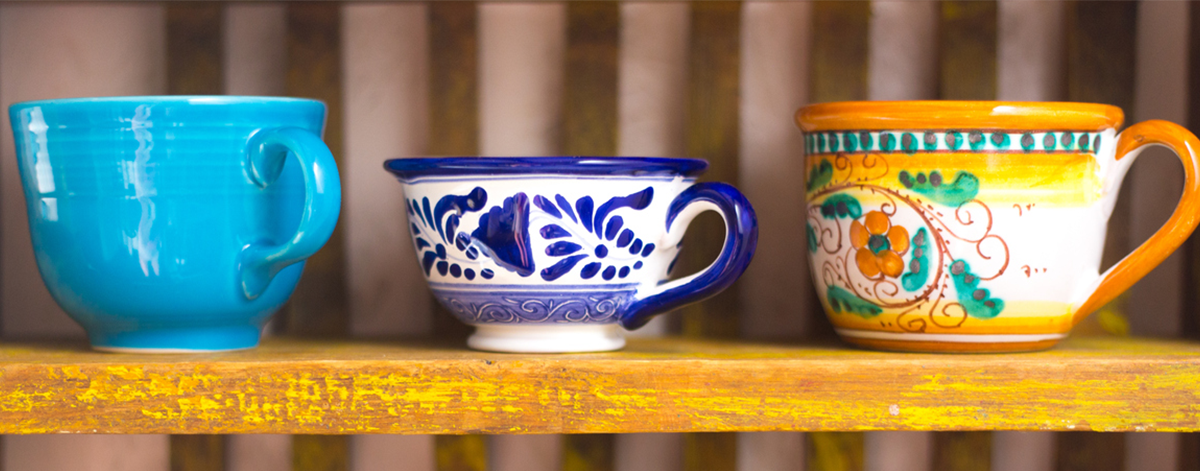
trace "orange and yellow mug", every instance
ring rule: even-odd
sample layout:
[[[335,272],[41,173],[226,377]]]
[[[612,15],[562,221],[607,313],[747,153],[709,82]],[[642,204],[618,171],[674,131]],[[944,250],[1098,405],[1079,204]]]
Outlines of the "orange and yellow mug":
[[[1183,127],[1164,121],[1145,121],[1118,133],[1124,117],[1120,108],[1106,105],[1075,103],[970,102],[915,101],[911,102],[851,102],[816,104],[797,111],[796,120],[806,137],[807,248],[817,293],[841,338],[858,345],[889,350],[959,352],[1038,350],[1054,346],[1080,320],[1127,289],[1175,250],[1196,227],[1200,209],[1197,175],[1199,140]],[[1183,164],[1186,184],[1181,200],[1168,221],[1150,239],[1104,273],[1099,271],[1107,224],[1122,181],[1134,158],[1148,145],[1162,145],[1176,152]]]

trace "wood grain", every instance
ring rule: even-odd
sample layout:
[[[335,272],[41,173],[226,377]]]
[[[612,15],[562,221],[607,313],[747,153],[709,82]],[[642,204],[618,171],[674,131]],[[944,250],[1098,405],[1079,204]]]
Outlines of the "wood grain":
[[[863,433],[843,432],[808,433],[807,469],[825,471],[863,471],[864,437]]]
[[[1135,87],[1137,2],[1115,1],[1111,2],[1070,2],[1066,8],[1067,75],[1067,100],[1104,103],[1119,106],[1129,115],[1133,112]],[[1120,469],[1124,460],[1124,437],[1116,436],[1067,434],[1058,437],[1058,470],[1093,469]],[[1120,260],[1133,249],[1129,228],[1132,222],[1131,192],[1125,191],[1118,197],[1109,221],[1101,268],[1105,269]],[[1127,292],[1102,307],[1075,329],[1080,332],[1095,331],[1102,325],[1127,325],[1124,319],[1129,293]],[[1129,175],[1134,175],[1139,169],[1133,168]]]
[[[585,155],[602,156],[617,155],[617,69],[620,17],[619,6],[617,2],[584,1],[567,3],[567,28],[566,69],[562,145],[563,155]],[[563,440],[563,471],[609,471],[613,470],[614,436],[606,434],[567,435]]]
[[[941,471],[989,471],[991,463],[992,440],[991,432],[942,432],[934,434],[934,444],[933,469]]]
[[[689,71],[687,125],[687,156],[707,159],[709,167],[702,180],[738,183],[739,118],[740,2],[697,2],[692,4],[691,29],[689,44]],[[707,301],[681,309],[684,335],[729,338],[737,336],[739,332],[737,284]],[[693,272],[708,266],[715,258],[723,244],[725,231],[721,220],[713,214],[704,214],[696,219],[687,232],[684,242],[686,264],[679,273]]]
[[[170,471],[221,471],[225,469],[225,437],[218,435],[172,435],[170,439]]]
[[[815,346],[764,345],[679,339],[634,339],[624,352],[546,356],[471,352],[452,345],[273,340],[254,351],[155,357],[84,352],[83,345],[8,344],[0,349],[0,433],[400,433],[587,433],[806,430],[1005,430],[1200,431],[1200,418],[1191,412],[1200,389],[1200,345],[1182,342],[1109,338],[1077,338],[1049,351],[1018,355],[986,354],[975,355],[897,354]]]
[[[169,94],[192,95],[220,95],[224,90],[223,17],[224,5],[219,3],[191,2],[177,2],[166,5],[167,90]],[[211,435],[170,436],[170,459],[172,471],[220,471],[225,467],[224,437]]]
[[[290,96],[320,99],[328,106],[324,139],[338,163],[342,165],[343,135],[341,62],[340,5],[332,2],[295,2],[287,5],[287,55],[286,92]],[[343,229],[348,222],[343,214],[341,223],[323,248],[306,262],[304,273],[288,306],[285,327],[288,332],[297,335],[328,337],[345,335],[348,327],[345,255]]]
[[[478,435],[440,435],[435,437],[436,459],[436,470],[441,471],[488,471],[488,449],[485,437]]]
[[[1122,471],[1124,467],[1125,436],[1121,434],[1111,434],[1092,432],[1068,432],[1059,434],[1057,449],[1057,471]]]
[[[473,156],[479,154],[479,129],[477,8],[473,2],[433,2],[428,5],[430,46],[429,83],[429,135],[427,145],[429,156]],[[441,304],[433,301],[433,324],[435,334],[442,338],[453,338],[464,342],[471,331],[470,327],[454,318]],[[483,441],[470,447],[484,447]],[[452,441],[469,439],[465,438],[446,439]],[[439,450],[443,441],[438,439]]]
[[[188,95],[214,95],[223,93],[223,16],[224,5],[220,3],[184,1],[166,4],[167,28],[167,88],[169,94]]]
[[[817,1],[813,5],[813,32],[810,71],[810,100],[815,103],[834,101],[863,100],[867,98],[870,10],[871,4],[866,2]]]
[[[940,74],[939,98],[949,100],[992,100],[996,98],[997,6],[996,1],[969,1],[955,0],[941,2],[941,13],[939,25]]]
[[[864,100],[868,98],[869,43],[872,5],[868,2],[815,1],[812,7],[812,32],[809,71],[809,101],[813,103],[853,100]],[[864,438],[861,433],[848,434],[816,432],[807,434],[808,449],[806,459],[811,470],[862,470]],[[810,300],[808,310],[814,314],[807,319],[806,334],[811,339],[835,339],[836,335],[813,286],[804,286]]]

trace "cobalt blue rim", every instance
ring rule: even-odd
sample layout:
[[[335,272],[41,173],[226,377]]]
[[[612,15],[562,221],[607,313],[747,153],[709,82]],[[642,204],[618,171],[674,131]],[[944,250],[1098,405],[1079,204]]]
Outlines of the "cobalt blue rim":
[[[574,157],[463,157],[390,159],[384,163],[384,168],[402,180],[433,176],[498,175],[531,175],[544,174],[577,175],[660,176],[676,176],[694,177],[703,173],[709,164],[704,160],[687,158],[635,157],[602,157],[578,156]]]

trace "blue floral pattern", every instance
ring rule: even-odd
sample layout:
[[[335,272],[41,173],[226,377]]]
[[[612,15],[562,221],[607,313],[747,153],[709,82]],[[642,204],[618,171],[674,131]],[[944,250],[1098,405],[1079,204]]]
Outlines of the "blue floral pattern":
[[[553,199],[540,195],[534,197],[534,204],[546,214],[562,222],[543,225],[538,232],[546,240],[564,239],[552,243],[545,249],[548,256],[559,258],[556,263],[540,271],[540,276],[547,281],[553,281],[565,275],[581,264],[580,277],[586,280],[599,276],[606,281],[616,278],[626,278],[632,270],[642,269],[642,259],[647,257],[655,250],[655,244],[642,242],[631,229],[624,227],[623,217],[612,213],[622,207],[640,211],[648,207],[653,200],[653,188],[648,187],[643,190],[626,196],[613,197],[596,207],[592,196],[585,196],[576,200],[574,205],[561,195],[554,195]],[[591,247],[585,248],[580,242],[586,243],[594,240]]]

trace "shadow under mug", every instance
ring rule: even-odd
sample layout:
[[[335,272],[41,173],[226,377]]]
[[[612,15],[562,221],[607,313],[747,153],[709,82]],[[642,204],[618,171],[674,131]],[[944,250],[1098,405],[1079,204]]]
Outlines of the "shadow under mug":
[[[86,330],[94,349],[157,352],[230,350],[256,347],[265,321],[292,295],[306,260],[331,236],[340,210],[340,181],[334,159],[320,137],[325,118],[325,104],[314,100],[255,97],[153,96],[63,99],[17,103],[9,108],[18,164],[25,195],[34,254],[43,281],[58,304]]]
[[[694,183],[708,165],[699,159],[574,157],[441,158],[389,160],[384,166],[403,184],[412,239],[421,268],[436,298],[460,320],[477,328],[467,343],[474,349],[512,352],[577,352],[615,350],[625,345],[621,327],[636,329],[654,316],[713,296],[731,285],[749,265],[757,243],[756,218],[748,201],[732,186],[721,183]],[[717,260],[698,273],[669,282],[687,226],[699,213],[716,210],[725,220],[727,238]]]
[[[1130,287],[1173,252],[1196,228],[1200,206],[1200,182],[1198,178],[1200,140],[1179,125],[1155,120],[1136,123],[1118,134],[1124,116],[1119,108],[1107,105],[1076,103],[914,101],[821,103],[798,110],[795,119],[806,135],[807,242],[814,284],[832,322],[843,339],[859,345],[890,350],[957,352],[1037,350],[1054,346],[1079,321]],[[1125,174],[1141,151],[1154,144],[1172,149],[1182,161],[1185,185],[1181,200],[1168,221],[1142,245],[1104,273],[1099,271],[1108,221]]]

